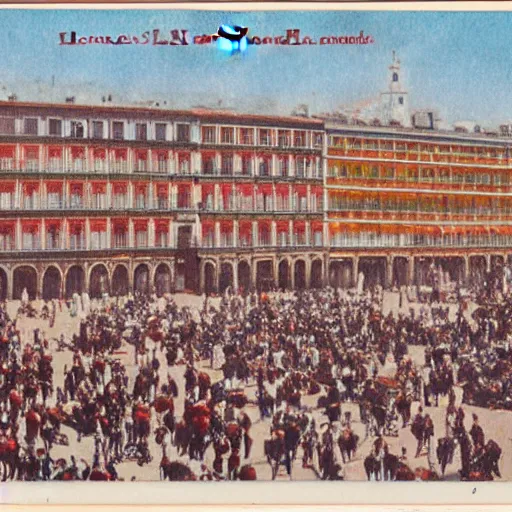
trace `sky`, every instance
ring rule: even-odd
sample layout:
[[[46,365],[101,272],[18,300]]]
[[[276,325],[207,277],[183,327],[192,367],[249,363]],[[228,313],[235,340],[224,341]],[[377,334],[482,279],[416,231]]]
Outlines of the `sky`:
[[[148,10],[2,10],[0,38],[0,94],[16,93],[20,100],[63,101],[65,96],[75,95],[78,102],[98,103],[102,96],[110,94],[119,102],[166,100],[171,108],[187,108],[197,105],[216,106],[247,112],[289,114],[297,104],[308,104],[313,114],[377,98],[387,87],[392,51],[396,50],[402,65],[411,108],[435,108],[444,121],[473,120],[490,127],[512,119],[512,29],[512,12],[358,12],[336,11],[312,12],[251,12]],[[358,35],[361,30],[376,41],[372,45],[252,46],[244,54],[232,56],[222,52],[215,46],[133,46],[59,46],[59,33],[76,31],[78,35],[138,35],[157,28],[163,33],[173,29],[187,29],[191,36],[214,33],[220,24],[236,24],[249,27],[249,35],[285,35],[286,30],[295,28],[318,41],[321,36]]]

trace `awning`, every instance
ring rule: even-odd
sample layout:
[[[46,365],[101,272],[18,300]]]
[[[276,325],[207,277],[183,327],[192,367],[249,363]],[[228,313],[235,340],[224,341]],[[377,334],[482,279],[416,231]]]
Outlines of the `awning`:
[[[107,223],[105,219],[99,219],[97,220],[91,220],[90,223],[90,228],[91,232],[102,232],[106,231]]]
[[[15,154],[15,146],[0,145],[0,158],[14,158]]]

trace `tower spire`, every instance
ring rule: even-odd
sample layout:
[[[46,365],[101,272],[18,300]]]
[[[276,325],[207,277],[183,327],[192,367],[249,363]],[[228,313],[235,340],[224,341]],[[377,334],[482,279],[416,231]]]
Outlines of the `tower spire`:
[[[397,123],[402,126],[406,127],[411,125],[408,106],[408,94],[402,82],[402,72],[399,59],[394,49],[392,52],[392,62],[389,68],[389,75],[387,91],[381,94],[381,105],[382,119],[385,124]]]

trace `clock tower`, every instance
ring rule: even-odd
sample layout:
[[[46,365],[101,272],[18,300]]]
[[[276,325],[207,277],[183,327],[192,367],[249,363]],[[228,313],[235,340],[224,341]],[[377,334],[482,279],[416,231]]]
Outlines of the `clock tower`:
[[[381,93],[381,115],[383,123],[387,125],[398,123],[404,127],[410,127],[411,123],[408,100],[408,94],[403,84],[400,62],[396,56],[395,51],[393,51],[392,63],[389,67],[389,80],[388,89]]]

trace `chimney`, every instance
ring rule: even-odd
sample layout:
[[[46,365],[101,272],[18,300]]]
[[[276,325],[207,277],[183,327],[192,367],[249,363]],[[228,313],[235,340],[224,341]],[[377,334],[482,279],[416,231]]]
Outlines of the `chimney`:
[[[72,97],[66,97],[65,101],[67,105],[68,104],[74,104],[75,102],[75,96],[70,96]]]
[[[13,93],[14,94],[9,95],[8,97],[8,101],[12,102],[16,102],[18,98],[17,99],[17,95]]]
[[[106,102],[106,98],[104,95],[102,98],[102,103],[105,103]]]
[[[110,93],[108,96],[108,102],[112,102],[112,96]]]

